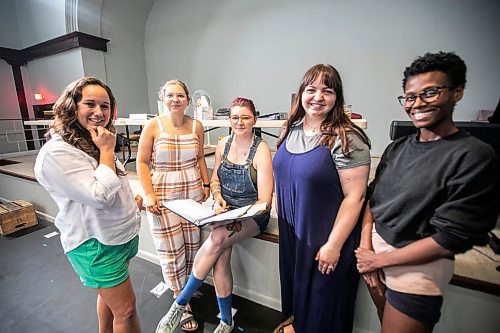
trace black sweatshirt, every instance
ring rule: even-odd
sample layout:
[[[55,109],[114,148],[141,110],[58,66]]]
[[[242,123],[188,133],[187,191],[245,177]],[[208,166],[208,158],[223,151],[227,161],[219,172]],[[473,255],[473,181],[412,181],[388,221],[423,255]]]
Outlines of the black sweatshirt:
[[[485,245],[488,240],[488,232],[495,226],[500,206],[500,163],[492,148],[488,145],[462,131],[439,140],[427,142],[419,142],[416,134],[397,139],[387,147],[382,157],[374,181],[370,184],[369,198],[377,232],[386,242],[396,247],[402,247],[420,239],[430,236],[440,245],[455,253],[465,252],[474,245]]]

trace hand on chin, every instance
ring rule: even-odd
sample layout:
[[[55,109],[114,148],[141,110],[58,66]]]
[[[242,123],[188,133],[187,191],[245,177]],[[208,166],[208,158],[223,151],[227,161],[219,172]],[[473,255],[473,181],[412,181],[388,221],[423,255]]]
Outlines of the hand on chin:
[[[92,133],[92,132],[96,133],[97,132],[99,127],[103,128],[102,127],[101,125],[87,125],[86,129],[90,132]]]

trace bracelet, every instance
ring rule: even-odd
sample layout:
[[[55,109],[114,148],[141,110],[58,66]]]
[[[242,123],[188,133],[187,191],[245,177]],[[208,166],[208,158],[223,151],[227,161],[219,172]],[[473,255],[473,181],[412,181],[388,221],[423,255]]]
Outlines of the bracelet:
[[[208,183],[204,183],[202,184],[203,188],[210,188],[210,184]]]

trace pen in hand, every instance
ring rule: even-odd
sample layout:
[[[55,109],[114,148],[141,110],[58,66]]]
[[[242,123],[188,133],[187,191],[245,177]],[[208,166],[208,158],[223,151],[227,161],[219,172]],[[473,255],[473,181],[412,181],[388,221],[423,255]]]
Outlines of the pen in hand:
[[[219,214],[228,211],[228,208],[226,203],[224,200],[221,204],[219,201],[215,200],[212,206],[212,210],[216,213],[214,214]]]

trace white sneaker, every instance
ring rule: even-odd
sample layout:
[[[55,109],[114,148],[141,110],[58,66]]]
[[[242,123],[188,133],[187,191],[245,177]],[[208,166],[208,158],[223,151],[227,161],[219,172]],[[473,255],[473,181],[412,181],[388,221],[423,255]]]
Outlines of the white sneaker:
[[[214,333],[231,333],[234,327],[234,319],[231,324],[231,325],[226,324],[225,322],[221,320],[218,326],[215,330]]]
[[[179,305],[175,300],[167,313],[160,321],[156,329],[156,333],[172,333],[178,326],[181,320],[182,314],[184,313],[186,306],[184,305]]]

